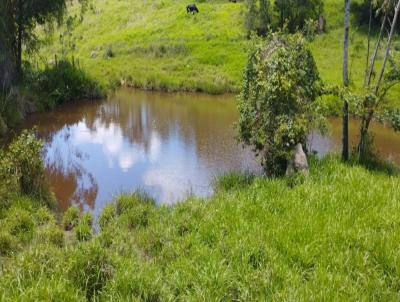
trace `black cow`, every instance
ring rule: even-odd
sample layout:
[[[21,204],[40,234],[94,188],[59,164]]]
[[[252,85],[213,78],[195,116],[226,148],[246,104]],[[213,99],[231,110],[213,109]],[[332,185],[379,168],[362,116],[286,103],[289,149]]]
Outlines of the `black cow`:
[[[199,11],[196,5],[194,4],[189,4],[189,6],[188,4],[186,8],[187,12],[187,13],[191,13],[196,14],[194,13],[199,13]]]

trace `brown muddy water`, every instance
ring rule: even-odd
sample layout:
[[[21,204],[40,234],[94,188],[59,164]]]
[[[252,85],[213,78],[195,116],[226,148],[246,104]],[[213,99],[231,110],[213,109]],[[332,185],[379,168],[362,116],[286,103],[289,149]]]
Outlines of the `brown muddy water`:
[[[111,201],[116,194],[123,192],[129,192],[139,189],[146,191],[160,203],[171,204],[183,199],[190,194],[206,196],[212,193],[211,183],[214,177],[230,170],[248,170],[260,173],[260,168],[252,153],[238,145],[234,137],[233,123],[238,119],[234,95],[214,96],[199,94],[171,94],[128,89],[120,89],[106,101],[89,103],[72,104],[50,112],[32,115],[24,124],[24,128],[29,128],[37,124],[39,135],[46,141],[44,157],[48,177],[62,209],[66,209],[71,204],[98,214],[106,203]],[[400,163],[400,136],[382,125],[373,125],[378,149],[385,156]],[[340,149],[340,120],[331,120],[331,133],[325,137],[315,133],[310,137],[311,147],[321,155]],[[355,140],[357,127],[356,122],[352,121],[350,125],[351,138]]]

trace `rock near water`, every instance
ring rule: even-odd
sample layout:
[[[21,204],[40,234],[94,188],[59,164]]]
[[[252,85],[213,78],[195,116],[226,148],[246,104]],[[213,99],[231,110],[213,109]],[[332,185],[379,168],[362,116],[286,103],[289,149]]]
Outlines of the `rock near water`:
[[[299,142],[295,147],[293,156],[291,160],[289,160],[288,165],[286,171],[286,175],[289,176],[293,174],[298,172],[304,174],[302,175],[308,176],[309,172],[307,157],[302,146]]]

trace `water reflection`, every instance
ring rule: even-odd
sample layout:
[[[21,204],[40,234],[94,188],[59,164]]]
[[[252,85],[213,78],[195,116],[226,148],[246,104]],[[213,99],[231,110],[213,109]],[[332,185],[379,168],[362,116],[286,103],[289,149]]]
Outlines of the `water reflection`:
[[[170,94],[121,89],[107,101],[101,102],[69,105],[53,112],[34,115],[26,123],[25,127],[39,125],[39,132],[46,143],[46,152],[44,156],[47,174],[62,208],[74,204],[85,210],[92,210],[97,214],[107,202],[111,200],[114,194],[139,188],[146,190],[161,203],[173,203],[190,194],[204,196],[211,193],[210,182],[214,176],[231,169],[259,171],[259,167],[251,152],[244,150],[235,143],[233,125],[238,116],[232,96],[211,96],[195,94]],[[376,135],[376,141],[382,154],[400,163],[400,137],[382,125],[374,125],[372,129]],[[323,136],[314,132],[310,137],[311,147],[322,155],[340,148],[341,129],[339,120],[332,120],[331,136]],[[350,139],[355,142],[357,131],[357,122],[350,121]]]
[[[83,209],[98,212],[113,195],[123,191],[131,191],[137,188],[143,188],[162,203],[173,203],[192,193],[203,197],[211,193],[210,182],[214,176],[231,169],[258,170],[258,166],[251,153],[236,144],[232,125],[238,116],[231,96],[211,96],[191,94],[167,94],[121,89],[106,102],[70,106],[61,108],[51,113],[34,115],[26,124],[26,128],[38,124],[40,134],[46,142],[45,161],[50,182],[63,209],[70,204],[78,205]]]

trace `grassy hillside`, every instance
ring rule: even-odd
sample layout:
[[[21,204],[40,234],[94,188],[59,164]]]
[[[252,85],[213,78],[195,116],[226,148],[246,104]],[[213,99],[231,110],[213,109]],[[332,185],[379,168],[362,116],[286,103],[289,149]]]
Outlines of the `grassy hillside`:
[[[52,42],[41,51],[42,61],[46,62],[52,59],[55,53],[69,57],[74,55],[88,72],[103,84],[119,85],[123,83],[147,89],[174,90],[198,90],[211,93],[236,92],[240,89],[242,73],[246,59],[247,40],[244,25],[244,18],[246,11],[245,2],[232,3],[227,0],[206,1],[197,3],[201,13],[195,16],[187,15],[185,8],[188,3],[186,0],[154,0],[150,1],[140,0],[135,1],[123,0],[96,0],[93,8],[86,13],[82,24],[77,25],[71,30],[62,29],[55,33]],[[319,36],[310,44],[322,78],[328,84],[341,84],[343,20],[343,2],[338,0],[324,0],[324,13],[327,24],[326,33]],[[353,15],[350,34],[350,70],[351,84],[357,88],[362,87],[367,43],[365,28],[360,28]],[[77,8],[71,10],[71,15],[77,14]],[[107,58],[106,54],[112,51],[113,57]],[[397,96],[400,92],[398,88],[392,95]],[[59,33],[63,34],[63,44],[59,38]]]
[[[171,90],[200,90],[212,92],[237,91],[245,58],[245,42],[242,22],[243,18],[243,6],[225,1],[217,1],[199,4],[200,14],[193,16],[186,13],[187,1],[181,0],[176,1],[168,0],[156,1],[100,0],[95,2],[95,7],[86,14],[83,23],[73,30],[72,37],[65,36],[65,44],[76,43],[74,54],[88,71],[103,83],[119,83],[122,79],[138,87]],[[46,58],[51,59],[54,52],[61,53],[62,47],[57,38],[56,45],[49,46],[43,53]],[[108,50],[112,51],[113,57],[108,59],[104,57]],[[98,56],[91,58],[93,52]]]
[[[63,43],[59,41],[59,33],[55,34],[56,39],[40,53],[46,62],[53,58],[54,53],[65,54],[69,57],[73,55],[80,60],[81,65],[91,74],[104,84],[125,82],[139,87],[169,90],[200,90],[213,93],[224,92],[236,92],[240,88],[242,72],[246,58],[246,46],[248,42],[245,35],[244,18],[246,8],[244,2],[232,3],[226,0],[210,1],[198,3],[200,12],[197,16],[187,15],[185,8],[188,1],[180,0],[129,1],[125,0],[99,0],[94,2],[94,7],[85,14],[83,23],[70,30],[62,29]],[[330,83],[339,83],[340,79],[343,2],[336,0],[325,0],[325,14],[327,21],[327,33],[317,38],[311,45],[323,79]],[[362,31],[352,31],[352,36],[357,43],[351,43],[352,76],[358,80],[363,70],[365,45]],[[107,59],[104,55],[111,50],[113,57]],[[71,51],[71,45],[75,45],[75,50]],[[72,10],[72,15],[77,14],[76,10]]]
[[[368,171],[363,168],[346,166],[329,157],[321,162],[313,162],[311,166],[311,179],[290,189],[286,180],[252,179],[232,176],[224,178],[215,196],[206,200],[192,198],[173,207],[155,207],[150,200],[138,194],[119,197],[114,204],[106,207],[100,219],[101,230],[96,236],[86,232],[84,226],[91,224],[87,214],[79,220],[68,217],[76,226],[72,231],[61,233],[49,212],[26,199],[18,197],[6,210],[2,208],[0,218],[0,301],[82,301],[96,297],[101,301],[283,301],[357,301],[398,301],[400,251],[399,246],[400,181],[398,177]]]

